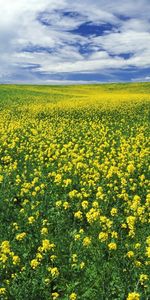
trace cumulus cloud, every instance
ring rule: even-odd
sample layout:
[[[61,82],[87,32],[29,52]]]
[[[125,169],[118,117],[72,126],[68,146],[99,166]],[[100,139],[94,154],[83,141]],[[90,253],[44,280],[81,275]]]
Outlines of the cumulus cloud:
[[[0,67],[0,82],[10,81],[14,82],[18,78],[25,82],[36,82],[49,80],[50,83],[56,80],[66,82],[66,77],[71,80],[73,74],[78,74],[79,78],[79,82],[84,81],[84,74],[103,74],[107,73],[111,76],[118,70],[125,70],[133,68],[138,70],[145,69],[146,74],[144,78],[149,78],[150,58],[150,25],[149,14],[150,4],[149,0],[137,0],[135,5],[135,0],[130,0],[122,1],[120,6],[120,0],[94,0],[76,1],[72,3],[68,0],[32,0],[28,1],[24,0],[0,0]],[[46,80],[44,76],[50,76]],[[81,81],[81,73],[83,75]]]

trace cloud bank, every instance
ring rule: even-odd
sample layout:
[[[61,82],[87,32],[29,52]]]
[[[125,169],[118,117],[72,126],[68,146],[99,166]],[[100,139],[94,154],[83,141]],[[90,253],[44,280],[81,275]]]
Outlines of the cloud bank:
[[[32,0],[28,1],[24,0],[0,0],[0,82],[40,83],[65,82],[89,82],[132,81],[145,80],[149,81],[150,76],[150,15],[149,17],[150,4],[149,0],[124,0],[120,2],[119,0],[89,0],[81,1],[77,0],[73,3],[68,0]]]

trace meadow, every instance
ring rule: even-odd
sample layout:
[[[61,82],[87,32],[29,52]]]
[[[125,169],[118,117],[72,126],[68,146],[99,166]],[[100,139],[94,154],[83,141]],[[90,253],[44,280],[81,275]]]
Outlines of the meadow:
[[[0,299],[19,300],[148,300],[150,295],[150,228],[149,141],[150,83],[135,83],[131,84],[114,84],[75,86],[42,86],[0,85]]]

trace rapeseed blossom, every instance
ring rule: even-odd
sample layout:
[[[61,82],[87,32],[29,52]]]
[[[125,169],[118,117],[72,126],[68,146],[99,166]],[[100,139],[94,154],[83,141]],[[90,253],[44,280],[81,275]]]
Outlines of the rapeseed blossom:
[[[150,199],[148,174],[150,170],[148,163],[149,147],[148,131],[149,127],[148,111],[150,98],[146,84],[142,83],[140,88],[139,84],[123,85],[93,86],[51,87],[33,86],[29,87],[17,86],[0,87],[0,94],[2,98],[0,110],[0,195],[1,216],[0,229],[0,276],[1,280],[0,293],[2,299],[13,298],[17,300],[18,294],[20,299],[38,297],[42,299],[67,299],[74,300],[87,298],[93,300],[118,297],[118,299],[136,300],[149,298],[149,279],[150,237],[148,232]]]
[[[58,299],[59,295],[59,293],[55,292],[53,292],[52,295],[52,299],[54,300]]]
[[[70,300],[76,300],[77,298],[77,294],[73,292],[69,297]]]
[[[108,246],[109,250],[116,250],[117,248],[117,244],[113,242],[109,243]]]
[[[34,260],[31,260],[30,264],[33,269],[37,268],[39,264],[39,261],[36,259],[32,259]]]
[[[83,246],[88,247],[91,243],[91,238],[89,237],[85,237],[83,240]]]
[[[102,242],[106,241],[108,238],[108,233],[106,232],[100,232],[99,236],[99,240]]]
[[[140,300],[140,296],[139,293],[133,292],[131,293],[129,293],[127,299],[128,300]]]
[[[16,235],[16,240],[20,241],[23,240],[26,236],[26,232],[22,232],[22,233]]]

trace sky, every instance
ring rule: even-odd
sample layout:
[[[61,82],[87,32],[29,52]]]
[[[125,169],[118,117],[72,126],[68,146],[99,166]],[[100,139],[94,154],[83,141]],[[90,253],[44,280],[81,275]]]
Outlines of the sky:
[[[70,0],[0,0],[0,83],[62,84],[108,82],[129,82],[150,81],[150,0],[78,0],[74,1]]]

